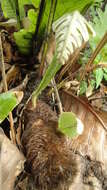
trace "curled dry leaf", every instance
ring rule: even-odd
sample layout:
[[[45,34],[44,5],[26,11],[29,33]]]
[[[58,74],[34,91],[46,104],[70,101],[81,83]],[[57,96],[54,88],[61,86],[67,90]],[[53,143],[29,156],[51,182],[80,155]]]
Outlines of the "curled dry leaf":
[[[6,136],[1,128],[0,129],[0,189],[3,190],[13,190],[14,183],[16,178],[21,172],[23,169],[24,164],[25,160],[25,159],[22,153],[20,152],[19,151],[17,147],[13,144],[12,143]]]
[[[6,61],[7,59],[7,63],[10,63],[12,59],[13,54],[12,53],[12,48],[10,43],[5,40],[3,42],[3,47],[5,58]]]
[[[51,62],[54,54],[55,52],[56,44],[55,40],[55,36],[52,32],[51,34],[48,42],[48,47],[45,59],[45,61],[44,65],[45,65],[43,73],[46,71],[47,67]],[[44,44],[44,42],[41,48],[39,53],[38,58],[41,63],[42,60],[42,55],[43,57],[42,53],[43,55]]]
[[[106,102],[107,98],[106,93],[107,87],[102,84],[101,84],[99,89],[92,94],[88,99],[91,103],[91,104],[95,109],[100,110],[102,110],[105,111],[103,110],[107,111],[107,100]]]
[[[23,92],[21,91],[14,91],[13,93],[17,99],[17,103],[18,105],[21,101],[23,97]]]
[[[106,131],[107,133],[107,118],[102,116],[103,114],[101,116],[97,114],[91,106],[80,98],[76,97],[69,92],[66,91],[61,94],[62,102],[64,106],[65,111],[73,111],[80,120],[82,120],[83,123],[85,127],[83,132],[78,138],[73,140],[74,141],[72,147],[72,148],[77,150],[81,152],[83,156],[87,155],[93,160],[100,161],[106,164],[107,164],[107,154],[105,150],[106,150],[107,146]],[[103,123],[103,118],[105,119]]]
[[[86,97],[88,97],[92,95],[93,91],[93,87],[90,85],[89,85],[86,91]]]
[[[8,28],[9,27],[13,27],[11,26],[16,27],[17,27],[17,21],[14,19],[10,19],[4,22],[0,22],[0,26]]]
[[[16,80],[16,78],[20,73],[20,71],[18,67],[14,65],[13,65],[6,74],[6,80],[9,87],[9,84],[15,80]],[[0,94],[2,92],[4,87],[3,83],[3,79],[0,84]]]
[[[27,74],[24,79],[21,84],[20,84],[16,87],[11,90],[13,91],[23,91],[26,87],[27,84],[29,80],[29,76]]]
[[[74,81],[69,81],[65,82],[65,86],[66,90],[70,89],[75,90],[77,91],[79,88],[79,82],[76,80],[72,80]]]
[[[11,67],[11,65],[5,62],[5,71],[7,72]],[[2,71],[2,66],[0,64],[0,75]]]

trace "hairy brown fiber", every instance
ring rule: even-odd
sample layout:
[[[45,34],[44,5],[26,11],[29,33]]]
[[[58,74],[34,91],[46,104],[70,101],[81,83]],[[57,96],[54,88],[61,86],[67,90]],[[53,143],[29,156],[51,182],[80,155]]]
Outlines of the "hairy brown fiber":
[[[36,108],[32,111],[30,103],[25,111],[25,130],[22,137],[22,142],[27,160],[27,164],[32,175],[34,179],[35,187],[40,190],[64,190],[69,189],[69,186],[72,182],[76,173],[76,162],[72,152],[70,148],[70,144],[69,142],[64,135],[57,131],[57,118],[56,114],[52,111],[48,105],[41,101],[38,101]]]

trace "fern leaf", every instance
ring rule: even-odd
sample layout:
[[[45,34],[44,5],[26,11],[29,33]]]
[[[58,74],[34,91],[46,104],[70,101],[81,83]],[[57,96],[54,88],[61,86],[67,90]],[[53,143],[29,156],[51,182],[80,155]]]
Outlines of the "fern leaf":
[[[51,80],[55,75],[56,73],[61,67],[69,57],[71,53],[73,53],[77,48],[81,46],[84,41],[88,41],[89,37],[89,33],[92,33],[90,34],[95,35],[95,33],[92,28],[82,16],[77,11],[73,13],[75,14],[69,14],[65,15],[55,22],[54,22],[52,27],[54,32],[55,32],[56,44],[56,48],[55,53],[51,62],[48,67],[44,76],[40,84],[34,92],[32,96],[33,105],[35,106],[37,98],[42,91],[47,87]]]
[[[19,7],[20,19],[22,20],[25,16],[24,4],[25,5],[31,5],[32,4],[32,0],[18,0]]]
[[[28,17],[27,18],[29,23],[27,27],[27,28],[19,30],[21,31],[15,32],[14,33],[14,38],[19,51],[21,51],[19,52],[25,55],[29,55],[31,53],[32,49],[32,39],[34,34],[36,23],[36,15],[37,13],[32,9],[30,9],[28,13]],[[26,20],[25,21],[26,23]]]
[[[6,18],[17,18],[16,15],[16,0],[0,0],[1,5],[3,12],[3,13]]]
[[[89,36],[90,32],[94,37],[95,35],[95,33],[91,26],[85,19],[78,11],[76,11],[72,14],[66,14],[55,22],[54,22],[52,27],[54,32],[55,32],[56,44],[57,51],[58,57],[58,58],[63,65],[68,59],[70,55],[71,54],[78,48],[82,46],[83,42],[87,42],[89,40]]]

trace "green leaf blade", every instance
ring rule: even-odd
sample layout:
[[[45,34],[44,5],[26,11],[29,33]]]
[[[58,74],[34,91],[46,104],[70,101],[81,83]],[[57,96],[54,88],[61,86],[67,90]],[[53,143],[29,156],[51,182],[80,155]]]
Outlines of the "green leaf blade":
[[[17,18],[16,13],[16,0],[3,0],[1,1],[1,5],[3,12],[3,13],[6,19],[7,18]]]
[[[23,95],[22,91],[21,93],[16,91],[17,92],[9,92],[0,94],[0,123],[8,116],[9,112],[11,112],[18,104],[21,100],[23,96]],[[18,95],[19,97],[16,96]]]
[[[53,58],[51,63],[48,67],[48,69],[47,69],[45,74],[41,82],[40,83],[40,84],[36,90],[34,92],[32,96],[32,99],[35,106],[35,102],[37,98],[41,93],[48,85],[52,79],[55,75],[57,71],[61,68],[62,65],[58,62],[57,57],[57,56],[56,54]]]
[[[33,33],[34,34],[36,26],[37,18],[37,13],[34,9],[30,9],[28,12],[28,17],[30,24],[28,31]]]
[[[32,33],[31,33],[24,29],[21,30],[17,32],[14,32],[14,37],[16,44],[18,46],[18,50],[21,51],[19,52],[25,55],[29,55],[30,51],[32,48],[32,35],[33,37]]]
[[[75,114],[71,112],[64,112],[60,115],[58,123],[58,129],[63,133],[69,137],[72,138],[78,135],[77,128],[77,120]]]
[[[95,73],[96,83],[96,90],[98,88],[103,78],[103,72],[102,68],[99,68],[95,70],[94,75]]]
[[[87,87],[87,82],[86,81],[82,81],[80,84],[80,88],[79,95],[82,95],[86,93]]]
[[[32,0],[18,0],[19,7],[20,19],[22,20],[25,16],[24,4],[25,5],[32,5]]]

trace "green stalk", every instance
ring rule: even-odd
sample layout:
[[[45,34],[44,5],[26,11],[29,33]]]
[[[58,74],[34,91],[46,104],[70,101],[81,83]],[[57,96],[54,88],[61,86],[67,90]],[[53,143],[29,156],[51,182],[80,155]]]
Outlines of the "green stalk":
[[[36,102],[36,101],[39,95],[48,85],[51,81],[51,79],[55,76],[56,72],[60,69],[62,65],[58,62],[57,58],[57,54],[55,54],[52,60],[52,61],[48,67],[48,69],[47,69],[45,74],[41,82],[40,83],[40,84],[37,88],[37,90],[36,88],[32,95],[32,101],[35,108]]]
[[[16,0],[16,9],[17,21],[17,25],[19,31],[21,28],[21,24],[19,12],[19,4],[18,0]]]
[[[37,20],[36,25],[36,27],[34,37],[35,41],[36,41],[38,34],[39,30],[42,20],[45,9],[46,5],[46,0],[41,0],[39,7],[39,11]]]

